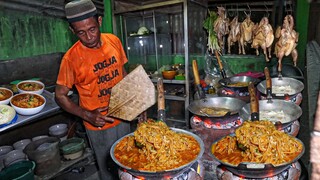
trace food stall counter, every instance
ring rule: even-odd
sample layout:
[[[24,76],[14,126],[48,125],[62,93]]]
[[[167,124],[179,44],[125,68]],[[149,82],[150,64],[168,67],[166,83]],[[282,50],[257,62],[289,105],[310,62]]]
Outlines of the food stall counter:
[[[20,126],[30,123],[45,117],[49,115],[59,111],[60,109],[60,108],[57,104],[54,99],[54,94],[46,90],[45,89],[41,95],[45,97],[46,101],[46,105],[45,106],[39,113],[32,115],[29,116],[21,115],[17,113],[17,118],[15,122],[14,123],[10,123],[1,128],[0,129],[0,133],[4,132],[8,130],[13,129]]]

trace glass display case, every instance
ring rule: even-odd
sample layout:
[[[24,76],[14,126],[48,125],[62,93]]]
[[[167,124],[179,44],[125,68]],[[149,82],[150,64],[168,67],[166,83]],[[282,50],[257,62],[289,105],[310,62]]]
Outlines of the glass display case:
[[[207,41],[206,32],[203,28],[202,24],[207,14],[207,4],[198,1],[184,0],[172,0],[168,1],[150,1],[151,3],[141,5],[128,3],[123,1],[114,1],[115,9],[114,13],[115,21],[114,31],[117,36],[122,38],[129,62],[127,67],[129,71],[141,63],[145,69],[150,75],[152,81],[156,83],[156,77],[161,77],[161,71],[168,68],[177,68],[179,76],[172,80],[168,80],[164,79],[164,86],[166,94],[167,115],[167,119],[175,122],[181,125],[189,127],[189,111],[187,110],[191,96],[193,87],[191,84],[192,74],[190,63],[194,58],[198,61],[203,61],[203,55],[205,54]],[[156,117],[156,108],[149,115]]]

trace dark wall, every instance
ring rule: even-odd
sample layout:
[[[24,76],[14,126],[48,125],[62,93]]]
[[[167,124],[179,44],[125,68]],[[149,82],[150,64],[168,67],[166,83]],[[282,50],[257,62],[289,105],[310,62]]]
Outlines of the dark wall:
[[[0,61],[0,80],[1,84],[8,84],[12,81],[17,80],[24,80],[34,78],[39,78],[47,86],[54,85],[56,80],[60,65],[61,60],[64,53],[52,53],[54,54],[49,54],[30,57],[13,59],[10,60]]]

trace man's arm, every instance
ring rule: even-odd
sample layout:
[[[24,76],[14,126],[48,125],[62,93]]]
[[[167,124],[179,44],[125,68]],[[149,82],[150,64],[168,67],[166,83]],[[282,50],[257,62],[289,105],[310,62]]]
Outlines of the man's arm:
[[[73,102],[67,95],[70,89],[68,87],[60,85],[56,85],[55,93],[55,97],[56,101],[60,107],[61,107],[66,111],[79,117],[95,126],[102,126],[107,122],[113,122],[113,119],[105,116],[101,114],[101,112],[106,111],[107,111],[108,107],[104,107],[91,111],[86,110],[82,108]]]

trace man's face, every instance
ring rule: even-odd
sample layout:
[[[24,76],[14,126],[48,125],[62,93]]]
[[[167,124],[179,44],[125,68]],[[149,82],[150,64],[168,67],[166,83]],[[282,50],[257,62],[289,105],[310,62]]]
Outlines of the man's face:
[[[77,34],[77,36],[83,45],[89,48],[99,48],[101,47],[100,34],[101,34],[100,31],[99,27],[100,27],[102,20],[100,16],[98,19],[98,23],[97,21],[94,17],[90,17],[90,18],[80,21],[72,23],[72,27],[71,29],[76,36]]]

